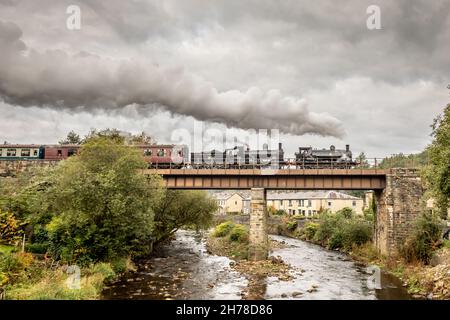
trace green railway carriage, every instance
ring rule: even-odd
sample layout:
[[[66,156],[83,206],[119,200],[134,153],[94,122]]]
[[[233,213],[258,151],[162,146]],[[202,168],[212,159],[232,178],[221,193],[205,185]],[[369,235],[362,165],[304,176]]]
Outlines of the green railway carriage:
[[[43,158],[44,150],[43,146],[35,145],[0,145],[0,160],[35,160]]]

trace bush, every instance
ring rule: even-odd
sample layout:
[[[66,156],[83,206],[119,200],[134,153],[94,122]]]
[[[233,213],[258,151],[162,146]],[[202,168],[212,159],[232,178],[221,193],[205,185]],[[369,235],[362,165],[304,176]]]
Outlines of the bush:
[[[214,230],[212,235],[215,237],[223,237],[229,234],[232,229],[234,228],[235,224],[231,221],[226,221],[216,226]]]
[[[319,224],[314,222],[310,222],[306,224],[303,229],[303,233],[305,234],[307,240],[312,240],[314,237],[319,227]]]
[[[279,209],[280,210],[276,210],[274,213],[274,215],[282,216],[283,215],[287,215],[287,212],[285,210]]]
[[[292,231],[296,229],[298,225],[298,222],[295,220],[289,220],[286,225],[286,226],[288,230]]]
[[[0,241],[6,244],[13,244],[18,241],[20,241],[21,237],[23,233],[22,226],[23,228],[24,223],[18,220],[13,213],[5,212],[0,211]]]
[[[49,247],[49,243],[30,243],[25,246],[26,251],[29,252],[36,254],[44,254],[48,251]]]
[[[105,281],[108,281],[114,279],[116,275],[110,263],[97,263],[90,268],[88,272],[92,274],[101,274]]]
[[[331,249],[339,249],[350,250],[355,245],[359,246],[371,240],[372,236],[372,223],[358,217],[354,217],[351,210],[342,209],[338,214],[334,215],[328,212],[321,214],[318,223],[310,223],[305,226],[304,231],[306,237],[326,246]]]
[[[239,242],[243,243],[248,241],[248,232],[247,228],[243,225],[239,224],[236,224],[231,230],[229,234],[229,237],[231,241]]]
[[[422,213],[413,224],[413,231],[407,238],[404,245],[400,251],[404,258],[409,262],[417,260],[428,264],[435,250],[439,247],[442,242],[441,235],[442,231],[441,220],[434,214]]]
[[[336,214],[339,218],[341,216],[346,219],[350,219],[353,218],[354,214],[353,210],[350,208],[346,207],[342,209],[337,211]]]

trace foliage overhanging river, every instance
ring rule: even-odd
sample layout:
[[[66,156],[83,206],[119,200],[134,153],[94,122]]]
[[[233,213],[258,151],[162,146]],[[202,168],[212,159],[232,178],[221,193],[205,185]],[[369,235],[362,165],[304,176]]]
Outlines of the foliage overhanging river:
[[[285,242],[286,247],[273,249],[271,255],[280,257],[293,267],[292,273],[295,279],[288,281],[281,281],[274,277],[268,277],[261,279],[247,288],[249,283],[245,277],[230,267],[231,260],[225,257],[214,256],[207,253],[204,237],[189,231],[178,231],[174,240],[169,244],[163,246],[159,252],[158,256],[139,262],[137,271],[125,275],[103,290],[103,299],[240,299],[246,289],[253,298],[260,299],[410,299],[400,280],[388,274],[381,273],[381,289],[369,289],[367,280],[370,275],[366,272],[366,268],[358,265],[344,254],[324,249],[319,246],[295,239],[279,236],[270,236],[275,240]]]

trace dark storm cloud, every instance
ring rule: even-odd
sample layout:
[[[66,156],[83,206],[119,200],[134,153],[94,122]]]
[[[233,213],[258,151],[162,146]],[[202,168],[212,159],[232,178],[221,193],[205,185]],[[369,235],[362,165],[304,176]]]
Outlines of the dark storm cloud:
[[[311,133],[326,136],[343,136],[343,129],[338,120],[324,113],[320,114],[309,111],[305,101],[298,98],[283,96],[278,90],[262,91],[255,87],[243,92],[236,90],[220,92],[211,84],[198,77],[187,73],[181,68],[163,68],[144,61],[132,60],[113,60],[86,53],[70,55],[60,50],[50,50],[39,52],[32,49],[26,50],[20,38],[22,31],[14,24],[0,22],[0,43],[2,47],[0,54],[0,95],[7,103],[24,106],[43,106],[59,108],[84,108],[88,110],[94,108],[117,109],[132,104],[146,105],[151,104],[158,104],[176,114],[191,116],[199,120],[224,123],[229,126],[246,129],[261,127],[266,128],[279,128],[282,132],[296,134]]]
[[[429,140],[430,123],[448,101],[446,86],[450,83],[450,0],[351,0],[347,1],[271,0],[185,0],[137,0],[133,1],[111,0],[0,0],[0,20],[13,22],[20,28],[8,35],[19,41],[1,47],[0,87],[6,101],[20,105],[51,105],[52,109],[41,113],[44,118],[60,113],[66,121],[78,121],[66,115],[79,109],[90,110],[97,104],[119,113],[121,105],[132,102],[145,104],[149,101],[164,104],[174,113],[191,114],[197,118],[226,123],[230,126],[281,129],[289,131],[294,123],[298,134],[312,130],[330,133],[339,122],[321,113],[328,113],[339,119],[347,134],[345,142],[335,138],[306,135],[285,137],[293,151],[300,144],[321,147],[348,143],[360,150],[381,154],[420,151]],[[82,30],[70,31],[65,28],[66,6],[80,4],[82,15]],[[373,3],[381,8],[382,30],[366,29],[366,8]],[[173,128],[183,118],[164,112],[159,116],[143,113],[158,122],[158,128]],[[206,90],[168,90],[164,78],[178,77],[185,87],[206,88]],[[116,118],[94,115],[85,130],[92,126],[105,127]],[[297,114],[270,107],[270,115],[263,105],[272,98],[282,101],[283,110],[293,108]],[[124,130],[142,124],[130,117]],[[280,90],[287,96],[303,98],[286,100],[272,89]],[[193,104],[207,103],[215,108],[193,108]],[[259,101],[258,118],[252,108],[255,100]],[[164,129],[153,131],[164,136]],[[14,34],[21,29],[24,35]],[[145,82],[152,83],[150,90]],[[174,65],[183,67],[167,69]],[[243,112],[237,105],[244,105]],[[244,101],[240,97],[252,97]]]

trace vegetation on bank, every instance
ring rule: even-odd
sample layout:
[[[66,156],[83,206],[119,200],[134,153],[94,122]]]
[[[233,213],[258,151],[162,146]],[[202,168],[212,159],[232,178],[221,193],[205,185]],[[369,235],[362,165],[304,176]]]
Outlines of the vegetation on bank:
[[[57,166],[38,169],[21,174],[15,179],[2,179],[0,187],[0,245],[4,248],[0,252],[0,287],[5,287],[9,298],[81,299],[85,298],[92,299],[99,296],[103,282],[126,270],[132,264],[125,261],[150,254],[154,245],[169,238],[181,226],[197,229],[208,227],[217,208],[215,201],[202,191],[169,191],[162,187],[161,178],[157,176],[146,177],[141,172],[147,165],[140,151],[129,147],[118,133],[110,130],[105,133],[94,131],[83,140],[80,154],[60,162]],[[73,291],[63,285],[68,276],[66,268],[70,265],[78,265],[81,269],[81,289]],[[71,134],[67,142],[79,139]],[[25,252],[20,252],[24,243]],[[22,259],[29,258],[26,263]]]
[[[226,221],[217,225],[210,234],[207,240],[207,247],[210,252],[214,254],[229,257],[235,261],[232,264],[233,268],[246,276],[251,284],[261,277],[274,276],[281,280],[286,281],[292,279],[290,272],[291,266],[285,263],[278,257],[270,257],[269,259],[260,261],[248,261],[249,243],[249,239],[248,230],[246,226],[228,221]],[[251,299],[251,294],[247,292],[244,298]],[[274,245],[270,242],[269,246]]]

